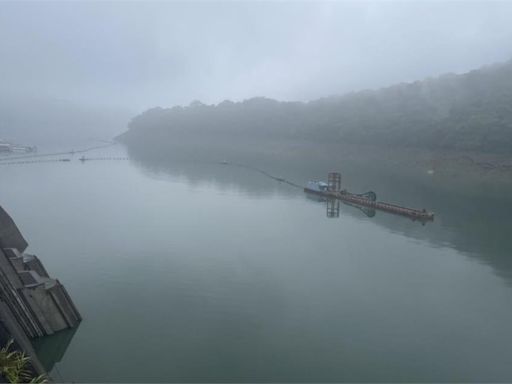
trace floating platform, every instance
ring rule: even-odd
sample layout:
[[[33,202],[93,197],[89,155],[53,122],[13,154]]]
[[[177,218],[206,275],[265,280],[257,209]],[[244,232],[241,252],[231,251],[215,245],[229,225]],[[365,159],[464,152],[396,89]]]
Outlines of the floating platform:
[[[390,203],[376,201],[376,195],[372,192],[360,195],[351,193],[346,190],[340,190],[341,184],[341,175],[338,173],[330,173],[328,182],[309,182],[307,187],[303,188],[306,193],[318,195],[330,199],[336,199],[346,203],[362,207],[366,207],[390,213],[407,217],[416,220],[424,222],[434,220],[434,213],[423,209],[419,210]]]
[[[346,191],[319,191],[307,188],[303,188],[305,192],[322,196],[327,198],[340,200],[348,203],[371,208],[378,210],[385,211],[390,213],[408,217],[414,220],[429,221],[434,221],[434,213],[427,211],[424,209],[420,210],[401,206],[389,203],[369,200],[370,199],[359,196]]]

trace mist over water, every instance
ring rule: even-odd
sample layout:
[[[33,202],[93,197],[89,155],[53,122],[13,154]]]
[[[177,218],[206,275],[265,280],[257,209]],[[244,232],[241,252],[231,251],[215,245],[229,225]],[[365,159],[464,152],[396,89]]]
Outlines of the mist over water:
[[[41,256],[48,270],[64,283],[85,317],[51,374],[67,381],[380,381],[430,381],[505,380],[511,374],[508,362],[512,335],[508,330],[512,312],[508,304],[512,269],[507,238],[511,219],[499,209],[510,201],[463,196],[454,200],[433,190],[411,198],[412,186],[405,188],[389,179],[372,175],[371,186],[382,196],[422,203],[436,211],[436,221],[425,224],[379,212],[372,219],[356,208],[341,204],[340,218],[327,219],[325,202],[311,200],[302,191],[245,168],[212,162],[159,162],[137,159],[132,160],[73,162],[69,163],[3,167],[3,200],[30,243],[30,250]],[[344,184],[353,188],[370,183],[365,168],[361,167],[358,181],[352,163]],[[122,157],[126,154],[121,146],[87,153],[89,158]],[[266,171],[302,182],[312,174],[286,173],[286,169],[267,165]]]
[[[512,196],[512,2],[419,2],[6,2],[0,3],[0,205],[11,215],[30,245],[28,251],[39,256],[50,275],[61,281],[84,319],[78,327],[32,341],[38,357],[54,382],[507,382],[512,380],[512,245],[510,241]],[[358,195],[373,190],[378,200],[435,213],[434,220],[424,222],[306,194],[302,188],[310,181],[325,181],[329,172],[341,172],[343,189]]]

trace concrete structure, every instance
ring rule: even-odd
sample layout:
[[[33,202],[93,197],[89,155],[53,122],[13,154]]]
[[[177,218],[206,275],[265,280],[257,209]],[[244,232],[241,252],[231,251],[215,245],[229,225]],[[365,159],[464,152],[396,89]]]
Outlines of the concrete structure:
[[[27,243],[9,215],[0,206],[0,334],[0,340],[12,337],[20,348],[30,355],[33,354],[29,339],[53,334],[61,330],[75,327],[81,322],[81,317],[63,285],[56,279],[51,278],[41,262],[36,256],[25,254]]]

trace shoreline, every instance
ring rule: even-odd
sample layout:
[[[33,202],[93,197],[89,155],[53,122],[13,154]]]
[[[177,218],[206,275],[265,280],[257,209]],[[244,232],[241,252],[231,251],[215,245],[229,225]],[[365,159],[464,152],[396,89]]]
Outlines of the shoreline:
[[[465,189],[465,193],[485,191],[502,194],[502,189],[512,190],[512,155],[450,150],[431,150],[416,148],[394,148],[375,145],[365,145],[330,143],[326,144],[301,141],[258,141],[249,143],[245,141],[234,142],[229,145],[218,138],[211,140],[189,137],[178,142],[153,142],[149,140],[142,143],[123,142],[131,158],[143,162],[205,162],[236,161],[254,165],[276,166],[295,173],[303,173],[311,177],[324,177],[328,171],[336,171],[348,176],[356,170],[362,173],[375,174],[378,178],[382,174],[413,180],[418,183],[442,189]]]

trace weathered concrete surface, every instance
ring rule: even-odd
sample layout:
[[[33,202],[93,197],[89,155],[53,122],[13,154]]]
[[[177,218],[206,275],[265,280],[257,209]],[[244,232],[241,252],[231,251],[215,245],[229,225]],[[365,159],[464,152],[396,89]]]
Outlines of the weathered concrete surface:
[[[38,356],[40,361],[48,373],[51,372],[57,362],[62,361],[66,351],[70,344],[77,330],[77,328],[67,330],[58,332],[54,335],[33,340],[33,346],[35,351]]]
[[[22,351],[31,359],[31,365],[37,375],[44,374],[46,373],[46,369],[40,361],[35,352],[31,342],[18,324],[16,319],[12,314],[8,306],[4,302],[0,301],[0,345],[5,346],[12,338],[15,342],[15,349]]]
[[[40,276],[49,278],[49,276],[46,270],[43,265],[38,258],[34,255],[30,255],[24,254],[23,257],[25,265],[31,270],[37,272]]]
[[[29,339],[53,334],[59,331],[76,327],[82,319],[79,313],[63,285],[56,279],[51,278],[39,259],[33,255],[25,255],[24,252],[28,245],[13,221],[7,213],[0,206],[0,341],[13,338],[19,348],[29,355],[33,361],[34,369],[40,373],[44,371],[34,352]]]
[[[13,248],[18,250],[22,253],[27,249],[28,244],[12,219],[0,205],[0,248]]]

